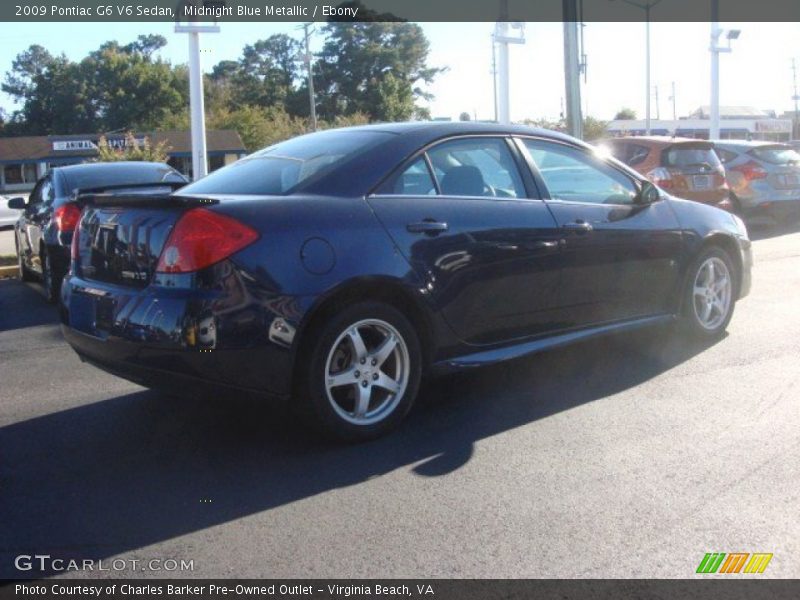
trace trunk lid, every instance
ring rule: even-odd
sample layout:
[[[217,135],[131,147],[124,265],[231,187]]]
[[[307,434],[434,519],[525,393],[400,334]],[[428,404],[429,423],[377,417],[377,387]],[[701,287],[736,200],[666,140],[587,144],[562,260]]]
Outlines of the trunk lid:
[[[154,196],[97,194],[80,196],[78,200],[84,207],[76,242],[77,259],[74,267],[76,275],[86,280],[138,288],[145,287],[151,282],[159,257],[173,227],[184,212],[190,207],[211,204],[214,200],[163,195]]]

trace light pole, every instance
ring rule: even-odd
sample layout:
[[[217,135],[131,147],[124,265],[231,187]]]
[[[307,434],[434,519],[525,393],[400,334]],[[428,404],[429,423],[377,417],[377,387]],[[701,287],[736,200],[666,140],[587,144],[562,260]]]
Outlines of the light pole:
[[[646,109],[646,134],[650,136],[651,130],[651,123],[650,98],[651,94],[650,75],[651,68],[650,47],[650,13],[652,8],[661,2],[661,0],[648,1],[643,3],[632,0],[621,0],[625,3],[639,8],[645,11],[646,27]]]
[[[305,51],[303,55],[303,60],[306,67],[308,84],[310,111],[311,130],[316,131],[318,126],[316,112],[316,103],[313,79],[313,57],[310,51],[310,40],[311,34],[315,31],[311,29],[312,23],[306,23],[300,26],[304,31],[304,39]]]
[[[218,33],[221,29],[216,25],[200,25],[194,20],[190,20],[186,25],[176,24],[174,31],[178,33],[187,33],[189,37],[189,67],[192,159],[192,180],[199,180],[207,174],[207,160],[203,83],[203,77],[200,58],[200,50],[199,33]]]
[[[501,0],[500,19],[496,24],[494,36],[494,42],[499,45],[498,60],[498,123],[510,124],[510,85],[509,62],[509,44],[525,44],[524,29],[524,23],[516,22],[508,23],[508,0]],[[511,35],[514,29],[519,30],[519,35]]]
[[[712,0],[711,43],[709,49],[711,53],[711,94],[709,110],[709,139],[719,139],[720,135],[719,110],[719,57],[720,53],[731,53],[731,41],[737,39],[740,34],[740,30],[728,30],[726,34],[727,46],[723,47],[719,46],[719,39],[725,31],[719,27],[718,18],[718,0]]]

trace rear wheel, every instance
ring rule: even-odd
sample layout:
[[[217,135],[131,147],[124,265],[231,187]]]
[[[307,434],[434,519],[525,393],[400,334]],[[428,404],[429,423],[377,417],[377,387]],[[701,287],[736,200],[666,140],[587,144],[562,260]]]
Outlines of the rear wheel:
[[[395,427],[409,411],[418,392],[421,375],[421,352],[418,337],[412,325],[404,315],[389,305],[369,302],[351,306],[327,321],[319,332],[318,341],[307,357],[300,402],[304,402],[311,420],[326,433],[339,439],[355,441],[378,437]]]
[[[42,262],[42,279],[46,299],[50,303],[56,303],[59,297],[60,289],[64,274],[59,272],[52,260],[49,253],[46,248],[42,250],[41,258]]]
[[[703,338],[714,338],[719,336],[725,331],[733,313],[735,302],[735,272],[731,258],[722,248],[713,246],[703,250],[693,263],[690,269],[683,298],[683,312],[682,319],[685,327],[692,336]]]

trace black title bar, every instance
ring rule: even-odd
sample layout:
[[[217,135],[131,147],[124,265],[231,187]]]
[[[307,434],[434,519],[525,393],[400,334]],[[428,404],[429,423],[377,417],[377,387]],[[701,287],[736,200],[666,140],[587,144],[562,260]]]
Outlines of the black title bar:
[[[726,22],[800,22],[800,2],[795,0],[662,0],[656,3],[652,0],[533,0],[486,0],[362,0],[321,2],[312,0],[296,0],[292,2],[271,2],[267,0],[46,0],[3,0],[0,4],[0,22],[120,22],[127,21],[144,22],[185,21],[193,19],[203,23],[247,21],[290,22],[338,20],[353,21],[376,20],[403,20],[421,22],[491,22],[499,20],[537,22],[564,21],[564,14],[578,14],[579,20],[586,22],[627,22],[644,21],[648,12],[651,21],[672,22],[699,22],[711,20],[712,3],[716,1],[719,7],[719,20]],[[649,11],[644,10],[646,5],[653,5]]]

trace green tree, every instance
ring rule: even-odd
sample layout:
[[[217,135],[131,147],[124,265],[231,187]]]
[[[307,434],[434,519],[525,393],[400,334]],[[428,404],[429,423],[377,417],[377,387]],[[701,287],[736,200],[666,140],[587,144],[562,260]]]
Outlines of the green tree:
[[[167,42],[162,36],[147,35],[123,47],[116,41],[107,42],[79,62],[73,62],[63,55],[55,57],[40,46],[33,45],[16,57],[2,84],[2,90],[10,95],[21,107],[11,116],[10,133],[18,134],[78,133],[97,130],[136,129],[153,128],[158,121],[188,102],[188,86],[185,67],[176,67],[152,55]]]
[[[324,28],[326,39],[319,57],[315,82],[317,88],[321,116],[328,118],[360,112],[368,115],[373,120],[401,120],[424,114],[417,101],[432,98],[423,88],[445,69],[428,67],[429,43],[419,25],[403,22],[330,22]]]
[[[607,122],[599,120],[590,116],[585,116],[583,123],[583,139],[586,141],[592,141],[607,136]]]
[[[470,121],[472,120],[470,115],[467,111],[460,113],[459,117],[459,121],[465,122]]]
[[[614,117],[614,120],[635,120],[637,117],[636,113],[632,108],[623,107],[618,111]]]
[[[100,162],[135,161],[166,162],[171,149],[166,142],[160,142],[155,145],[151,144],[149,138],[146,136],[140,144],[131,131],[125,133],[125,143],[123,147],[119,148],[114,148],[109,145],[105,136],[101,136],[98,142],[98,156],[96,160]]]

